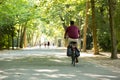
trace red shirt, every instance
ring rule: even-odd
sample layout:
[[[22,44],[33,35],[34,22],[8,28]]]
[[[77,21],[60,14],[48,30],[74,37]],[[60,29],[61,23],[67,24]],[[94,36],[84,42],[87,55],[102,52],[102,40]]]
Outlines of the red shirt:
[[[66,29],[66,33],[68,36],[69,37],[73,39],[78,39],[79,37],[80,30],[77,28],[79,27],[77,27],[73,25],[74,26],[70,26]]]

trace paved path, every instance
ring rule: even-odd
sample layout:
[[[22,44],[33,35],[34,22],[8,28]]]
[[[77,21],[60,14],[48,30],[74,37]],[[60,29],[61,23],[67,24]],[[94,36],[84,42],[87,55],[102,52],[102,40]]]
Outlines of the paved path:
[[[8,50],[2,51],[0,51],[0,80],[120,80],[120,73],[119,71],[115,71],[105,67],[95,64],[89,61],[84,57],[87,57],[91,55],[82,56],[86,53],[81,53],[81,57],[79,58],[79,62],[74,68],[70,63],[70,58],[66,57],[66,53],[65,55],[66,50],[64,49],[43,49],[35,48],[33,49],[16,50],[12,51],[14,50],[6,51]]]

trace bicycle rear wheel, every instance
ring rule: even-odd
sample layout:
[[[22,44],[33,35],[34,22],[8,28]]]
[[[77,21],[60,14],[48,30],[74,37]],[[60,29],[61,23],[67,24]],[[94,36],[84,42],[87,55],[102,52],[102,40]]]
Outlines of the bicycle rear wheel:
[[[74,67],[76,62],[75,57],[75,51],[73,51],[72,54],[72,63]]]

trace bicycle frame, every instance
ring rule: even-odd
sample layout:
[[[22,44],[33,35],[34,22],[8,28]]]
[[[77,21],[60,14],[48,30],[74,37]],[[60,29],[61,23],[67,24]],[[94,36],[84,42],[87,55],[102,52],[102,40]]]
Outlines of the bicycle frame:
[[[73,66],[75,66],[76,61],[76,57],[75,53],[76,51],[76,47],[77,43],[75,42],[70,42],[70,44],[72,52],[72,56],[71,57]]]

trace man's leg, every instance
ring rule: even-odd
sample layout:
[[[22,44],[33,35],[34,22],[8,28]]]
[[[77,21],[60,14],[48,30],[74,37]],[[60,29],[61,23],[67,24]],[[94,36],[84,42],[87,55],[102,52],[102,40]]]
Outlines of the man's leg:
[[[74,39],[68,38],[68,39],[69,44],[72,40],[73,41],[77,43],[75,44],[77,51],[78,49],[78,39]],[[76,63],[78,63],[78,57],[76,57]]]

